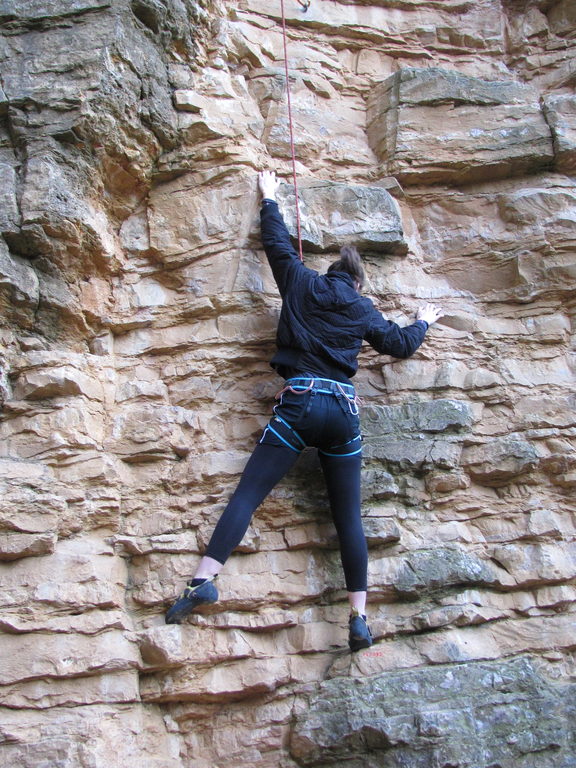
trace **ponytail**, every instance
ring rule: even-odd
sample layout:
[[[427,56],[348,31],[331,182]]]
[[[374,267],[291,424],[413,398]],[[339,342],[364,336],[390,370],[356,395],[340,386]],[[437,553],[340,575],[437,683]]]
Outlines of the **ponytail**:
[[[340,259],[330,265],[327,272],[338,271],[345,272],[352,276],[354,280],[358,283],[359,290],[363,287],[365,275],[361,257],[357,249],[353,246],[342,246],[340,253]]]

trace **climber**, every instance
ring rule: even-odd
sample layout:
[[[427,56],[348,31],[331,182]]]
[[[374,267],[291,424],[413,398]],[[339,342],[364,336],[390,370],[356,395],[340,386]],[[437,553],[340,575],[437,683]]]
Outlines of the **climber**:
[[[323,276],[303,265],[294,249],[276,201],[278,181],[274,172],[263,171],[257,176],[262,199],[260,215],[263,245],[282,299],[282,306],[277,333],[277,350],[270,364],[285,380],[272,416],[250,458],[234,493],[219,520],[193,578],[166,614],[166,623],[178,623],[199,606],[217,601],[218,593],[213,581],[232,552],[242,539],[256,509],[292,466],[305,446],[316,446],[327,488],[330,507],[339,539],[342,564],[351,612],[349,619],[349,645],[352,652],[370,646],[372,639],[365,612],[367,589],[367,547],[361,520],[360,485],[362,451],[357,396],[350,380],[357,371],[357,356],[364,339],[378,352],[406,359],[420,346],[429,326],[441,317],[442,311],[431,303],[418,309],[415,322],[404,328],[383,318],[369,298],[360,296],[365,271],[356,248],[344,246],[339,257]]]

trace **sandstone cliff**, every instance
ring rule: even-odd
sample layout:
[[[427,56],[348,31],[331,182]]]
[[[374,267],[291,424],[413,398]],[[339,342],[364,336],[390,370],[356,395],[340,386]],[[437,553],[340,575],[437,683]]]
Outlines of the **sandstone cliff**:
[[[182,626],[164,626],[163,611],[187,580],[268,414],[279,381],[269,368],[279,301],[259,243],[255,170],[264,166],[291,175],[279,0],[7,0],[1,3],[0,160],[0,355],[1,585],[0,765],[70,768],[294,768],[298,766],[494,768],[573,768],[576,764],[574,659],[576,596],[575,508],[576,114],[576,7],[572,0],[313,0],[306,13],[295,0],[285,0],[305,260],[322,270],[343,242],[359,245],[368,266],[368,292],[386,316],[405,324],[425,300],[441,304],[447,313],[412,359],[398,362],[364,350],[357,380],[363,406],[365,526],[370,546],[370,614],[376,645],[351,657],[346,646],[347,609],[334,533],[315,456],[308,453],[259,510],[249,534],[220,577],[221,603]],[[288,182],[281,189],[281,207],[294,227],[294,191]]]

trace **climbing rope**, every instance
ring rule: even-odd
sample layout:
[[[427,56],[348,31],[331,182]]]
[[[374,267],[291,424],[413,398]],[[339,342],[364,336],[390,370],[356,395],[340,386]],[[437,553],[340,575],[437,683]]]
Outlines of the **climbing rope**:
[[[299,258],[303,262],[303,256],[301,236],[301,229],[299,209],[299,201],[296,170],[296,159],[294,141],[294,135],[291,104],[291,98],[289,76],[287,46],[287,38],[284,0],[281,0],[282,25],[283,37],[284,56],[287,102],[289,128],[293,178],[295,193],[297,236],[298,240]],[[310,0],[305,1],[297,0],[306,12],[310,4]]]

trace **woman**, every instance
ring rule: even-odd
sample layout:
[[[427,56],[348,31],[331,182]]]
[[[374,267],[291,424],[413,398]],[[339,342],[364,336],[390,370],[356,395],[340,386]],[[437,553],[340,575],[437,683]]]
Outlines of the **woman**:
[[[362,527],[360,498],[361,442],[357,399],[351,380],[357,369],[357,356],[364,339],[380,353],[404,359],[412,355],[422,342],[428,327],[442,315],[441,310],[430,303],[419,309],[416,322],[405,328],[384,319],[368,298],[360,296],[365,274],[356,248],[342,247],[340,258],[322,275],[304,266],[294,249],[276,201],[276,191],[279,183],[274,172],[262,171],[258,178],[262,195],[261,230],[264,248],[283,301],[277,334],[277,351],[270,364],[286,380],[272,417],[246,466],[237,488],[218,522],[194,577],[166,614],[166,623],[178,623],[200,605],[215,602],[219,596],[213,581],[231,553],[243,538],[255,510],[289,470],[303,449],[309,445],[317,448],[327,487],[331,510],[339,539],[342,563],[351,611],[349,623],[349,645],[352,651],[371,646],[372,640],[365,613],[367,586],[367,546]]]

